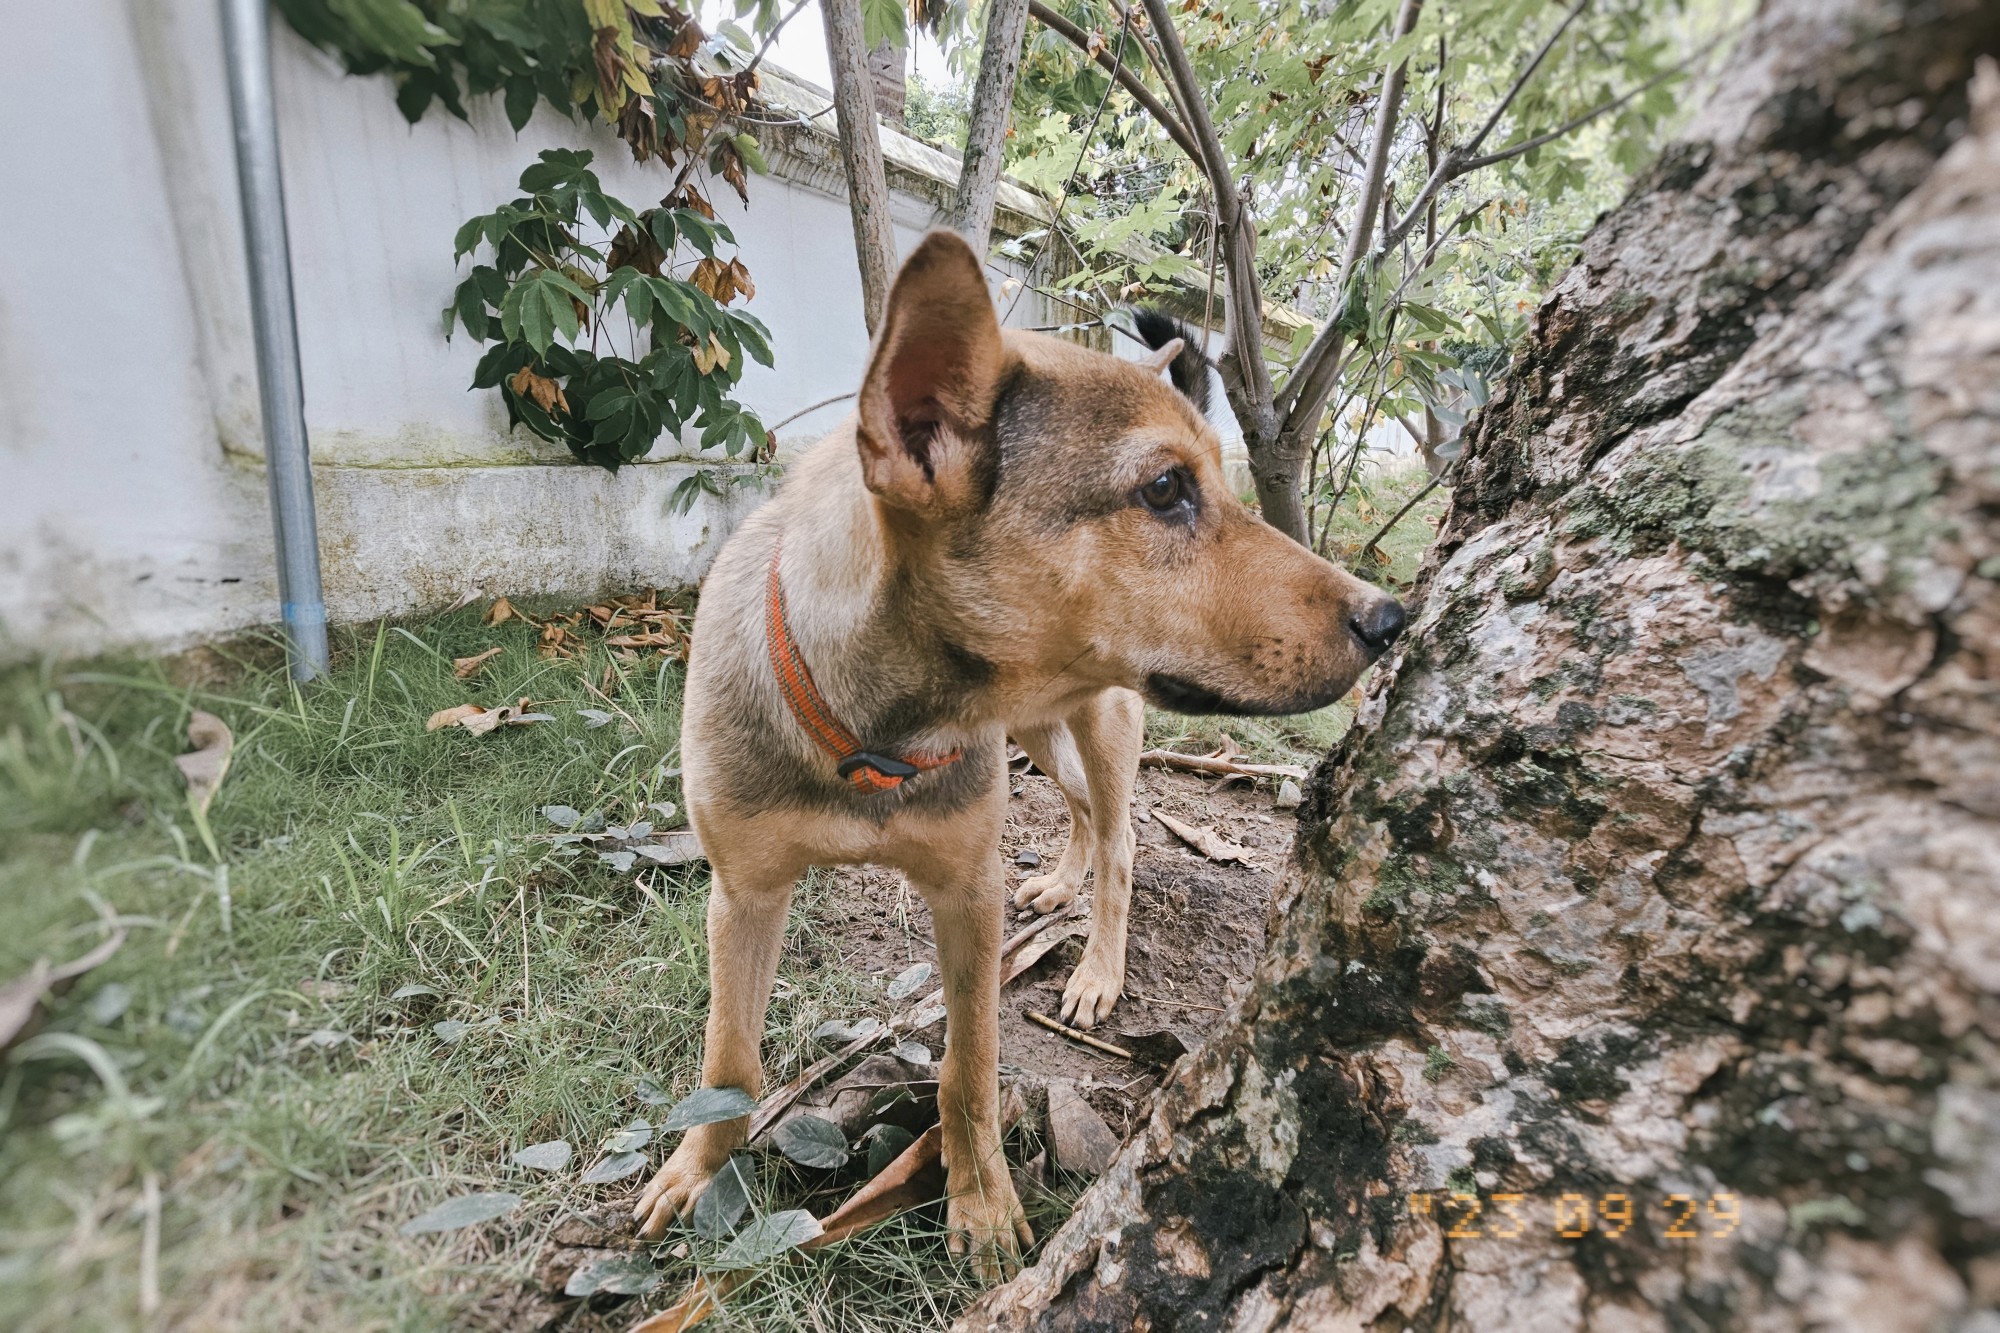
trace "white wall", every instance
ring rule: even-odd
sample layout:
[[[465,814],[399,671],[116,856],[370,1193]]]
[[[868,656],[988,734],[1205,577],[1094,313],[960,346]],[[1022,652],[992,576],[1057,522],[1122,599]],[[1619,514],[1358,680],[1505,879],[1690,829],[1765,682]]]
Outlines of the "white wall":
[[[0,179],[10,183],[0,236],[0,657],[181,644],[272,621],[277,605],[221,43],[214,0],[101,0],[76,6],[0,0]],[[414,128],[401,119],[384,78],[353,79],[275,20],[275,77],[325,580],[332,619],[350,621],[448,603],[464,592],[574,592],[695,580],[753,493],[669,517],[667,497],[694,465],[676,440],[612,477],[523,432],[508,433],[498,395],[466,390],[481,348],[461,334],[447,345],[438,318],[457,280],[449,252],[459,223],[514,196],[516,176],[544,146],[591,146],[608,190],[639,206],[657,199],[672,179],[659,164],[634,165],[622,143],[542,110],[518,138],[489,98],[465,125],[436,109]],[[867,353],[851,230],[825,118],[766,140],[776,175],[752,179],[747,211],[720,181],[708,193],[737,236],[759,292],[748,308],[772,328],[776,371],[751,366],[738,393],[769,423],[857,385]],[[906,249],[934,221],[935,181],[955,178],[956,162],[909,140],[884,136],[898,178],[897,225]],[[846,411],[840,403],[786,426],[785,445],[817,437]],[[1011,305],[1015,325],[1058,323],[1035,296]],[[781,104],[817,108],[811,89],[770,85]],[[1017,219],[1043,205],[1008,187]]]

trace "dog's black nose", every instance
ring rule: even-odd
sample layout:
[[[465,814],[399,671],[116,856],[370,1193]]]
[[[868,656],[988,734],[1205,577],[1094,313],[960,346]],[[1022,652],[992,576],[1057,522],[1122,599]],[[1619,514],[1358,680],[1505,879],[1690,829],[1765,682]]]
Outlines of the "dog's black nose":
[[[1379,656],[1387,650],[1404,628],[1407,620],[1405,610],[1397,600],[1385,597],[1365,609],[1350,616],[1348,623],[1351,630],[1373,656]]]

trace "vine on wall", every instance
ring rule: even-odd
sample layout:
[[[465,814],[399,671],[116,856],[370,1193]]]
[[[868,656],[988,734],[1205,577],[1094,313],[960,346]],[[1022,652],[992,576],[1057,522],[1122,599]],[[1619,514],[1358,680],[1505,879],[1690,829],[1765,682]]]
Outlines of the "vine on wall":
[[[699,428],[703,447],[720,446],[729,457],[760,454],[771,439],[755,415],[728,394],[741,377],[745,354],[770,366],[769,332],[754,316],[724,308],[755,289],[740,255],[723,260],[716,247],[736,243],[693,177],[701,165],[748,202],[747,176],[765,167],[752,136],[732,131],[726,119],[745,110],[758,82],[754,65],[666,0],[274,0],[283,17],[301,36],[338,56],[349,73],[389,75],[401,113],[413,123],[437,105],[465,120],[473,98],[497,95],[517,132],[543,103],[566,116],[609,125],[637,159],[677,170],[658,206],[640,211],[604,193],[586,150],[545,151],[520,177],[522,197],[465,223],[457,233],[455,261],[485,249],[491,261],[474,265],[443,314],[447,338],[456,326],[492,346],[480,361],[473,386],[501,391],[512,423],[570,448],[580,459],[612,469],[646,454],[664,431]],[[674,499],[681,510],[719,483],[705,471],[684,482]],[[767,30],[776,21],[771,0],[749,0],[738,9]]]

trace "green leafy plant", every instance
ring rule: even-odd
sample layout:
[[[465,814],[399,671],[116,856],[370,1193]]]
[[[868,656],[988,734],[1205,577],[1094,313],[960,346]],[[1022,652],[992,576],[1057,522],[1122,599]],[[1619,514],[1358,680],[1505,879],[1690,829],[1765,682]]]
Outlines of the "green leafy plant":
[[[717,247],[736,245],[731,232],[680,190],[641,212],[604,192],[586,150],[548,150],[520,176],[521,197],[463,224],[455,240],[455,261],[485,250],[490,261],[475,264],[442,314],[447,337],[457,325],[489,347],[477,366],[472,387],[500,389],[512,423],[569,448],[579,459],[612,469],[645,455],[663,433],[698,428],[701,447],[755,456],[770,438],[755,415],[728,394],[740,377],[746,356],[770,367],[769,330],[751,314],[726,308],[737,297],[755,294],[750,275],[738,256],[723,260]],[[707,489],[696,475],[674,497],[682,509]]]
[[[720,117],[743,110],[758,84],[755,69],[738,55],[749,39],[729,24],[736,45],[711,39],[687,12],[664,0],[275,0],[285,19],[306,39],[338,56],[351,74],[386,74],[395,81],[397,106],[413,124],[435,103],[464,120],[471,97],[501,94],[509,122],[518,132],[543,101],[562,114],[601,120],[626,141],[637,160],[700,161],[744,195],[745,168],[760,169],[753,140],[720,128]],[[775,24],[774,0],[752,0],[737,7],[765,31]]]

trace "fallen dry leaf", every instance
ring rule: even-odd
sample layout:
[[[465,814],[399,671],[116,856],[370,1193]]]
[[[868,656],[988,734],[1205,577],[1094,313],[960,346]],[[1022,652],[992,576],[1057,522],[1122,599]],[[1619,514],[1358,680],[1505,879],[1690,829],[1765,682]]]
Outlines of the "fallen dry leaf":
[[[0,1052],[9,1049],[30,1030],[37,1016],[39,1003],[45,995],[59,994],[74,980],[108,960],[125,943],[126,927],[117,923],[115,913],[99,904],[108,935],[100,944],[79,958],[60,966],[51,966],[46,959],[38,959],[28,973],[0,985]]]
[[[483,623],[490,626],[500,624],[510,619],[530,620],[531,619],[517,610],[508,598],[503,596],[495,599],[483,618]]]
[[[434,731],[455,724],[474,735],[485,735],[504,725],[524,725],[553,720],[551,715],[530,712],[531,700],[523,696],[517,703],[489,709],[473,704],[462,705],[436,712],[426,721],[426,732]]]
[[[501,653],[503,648],[496,646],[481,653],[471,656],[454,659],[453,666],[455,676],[460,679],[469,678],[475,674],[489,661]]]
[[[233,736],[227,725],[214,715],[195,709],[189,720],[188,737],[195,750],[175,757],[174,762],[186,781],[190,802],[199,814],[205,814],[228,769],[233,751]]]
[[[427,721],[425,731],[430,732],[461,722],[466,719],[484,714],[486,710],[481,706],[474,704],[465,704],[435,712]]]
[[[1223,837],[1212,830],[1187,824],[1159,810],[1152,813],[1174,835],[1209,859],[1220,862],[1233,862],[1245,865],[1253,865],[1246,848]]]

